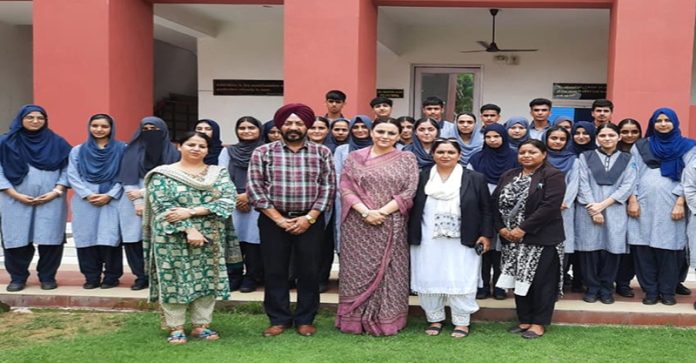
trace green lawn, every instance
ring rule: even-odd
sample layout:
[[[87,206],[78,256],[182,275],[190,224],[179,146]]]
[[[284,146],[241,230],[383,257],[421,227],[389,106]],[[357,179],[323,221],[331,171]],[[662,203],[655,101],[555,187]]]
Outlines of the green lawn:
[[[71,362],[192,362],[196,363],[219,362],[441,362],[487,361],[498,362],[522,361],[527,362],[598,362],[617,361],[686,362],[696,360],[696,329],[616,327],[612,326],[552,326],[543,338],[528,342],[505,331],[510,323],[474,323],[471,336],[456,341],[444,333],[436,337],[428,337],[421,333],[426,324],[419,318],[412,318],[408,328],[395,337],[352,336],[339,333],[333,327],[333,315],[325,311],[317,319],[318,335],[308,338],[299,336],[292,331],[274,338],[262,338],[261,333],[268,321],[257,305],[238,308],[234,311],[216,313],[215,327],[223,338],[216,342],[191,341],[183,346],[170,346],[165,342],[166,333],[159,329],[159,314],[151,312],[105,313],[73,311],[39,310],[31,314],[8,313],[0,315],[0,362]]]

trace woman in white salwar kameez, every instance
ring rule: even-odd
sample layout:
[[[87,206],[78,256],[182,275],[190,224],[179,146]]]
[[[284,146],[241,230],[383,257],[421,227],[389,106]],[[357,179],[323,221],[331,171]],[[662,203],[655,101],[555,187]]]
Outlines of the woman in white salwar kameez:
[[[449,303],[452,313],[452,322],[454,326],[451,336],[457,338],[467,337],[469,333],[470,316],[478,310],[476,295],[480,280],[481,257],[476,251],[478,246],[480,252],[489,250],[494,233],[491,201],[485,177],[480,173],[462,168],[458,163],[461,151],[456,139],[436,139],[432,149],[435,166],[421,170],[418,187],[411,212],[409,228],[409,241],[411,245],[411,289],[417,293],[429,325],[425,332],[429,335],[438,335],[442,330],[445,319],[445,304]]]

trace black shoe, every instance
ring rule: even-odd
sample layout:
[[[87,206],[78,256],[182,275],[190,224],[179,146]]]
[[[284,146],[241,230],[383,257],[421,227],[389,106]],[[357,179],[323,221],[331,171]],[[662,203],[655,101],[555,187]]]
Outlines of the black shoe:
[[[487,299],[489,296],[490,298],[490,290],[485,288],[478,288],[476,296],[476,299]]]
[[[629,288],[617,288],[616,291],[617,294],[623,297],[630,298],[631,298],[635,297],[635,294],[633,290]]]
[[[117,287],[119,284],[118,280],[117,282],[113,283],[102,283],[101,285],[101,289],[109,289]]]
[[[89,289],[87,290],[95,289],[99,287],[99,285],[98,283],[94,283],[86,282],[87,283],[83,284],[83,289]]]
[[[669,305],[667,306],[675,305],[677,302],[675,298],[673,297],[666,297],[662,296],[660,299],[663,305]]]
[[[148,288],[149,286],[149,285],[148,281],[137,281],[131,286],[131,290],[136,291],[142,290]]]
[[[501,288],[495,288],[494,291],[494,299],[499,300],[504,300],[507,298],[507,294],[505,290]]]
[[[255,280],[251,278],[244,278],[241,283],[239,289],[240,292],[244,293],[248,293],[253,292],[257,290],[257,286]]]
[[[600,300],[603,304],[613,304],[615,302],[615,298],[614,300],[613,296],[607,296],[605,297],[601,297]]]
[[[521,334],[522,338],[527,339],[536,339],[541,337],[545,334],[538,334],[530,330],[527,330]]]
[[[326,293],[329,289],[328,284],[326,283],[322,283],[320,284],[319,285],[319,293]]]
[[[653,305],[657,304],[658,300],[655,296],[655,298],[649,297],[645,297],[644,299],[643,297],[642,303],[645,305]]]
[[[691,290],[681,283],[679,283],[676,289],[676,294],[681,295],[691,295]]]
[[[11,292],[17,292],[23,290],[25,287],[25,283],[21,282],[12,282],[6,287],[6,291]]]
[[[593,295],[584,295],[582,299],[584,301],[588,303],[594,303],[598,300],[597,296]]]
[[[516,334],[523,333],[529,329],[529,328],[524,329],[519,326],[520,325],[517,325],[510,327],[508,330],[509,333]]]
[[[41,282],[40,284],[40,288],[43,290],[49,290],[56,289],[58,286],[56,282],[54,281],[52,282]]]

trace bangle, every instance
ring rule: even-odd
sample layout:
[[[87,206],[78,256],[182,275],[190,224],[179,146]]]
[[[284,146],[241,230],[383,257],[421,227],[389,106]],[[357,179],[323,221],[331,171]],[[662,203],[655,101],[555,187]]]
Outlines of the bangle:
[[[55,192],[60,196],[62,196],[63,195],[63,191],[59,190],[61,189],[55,188],[51,191]]]

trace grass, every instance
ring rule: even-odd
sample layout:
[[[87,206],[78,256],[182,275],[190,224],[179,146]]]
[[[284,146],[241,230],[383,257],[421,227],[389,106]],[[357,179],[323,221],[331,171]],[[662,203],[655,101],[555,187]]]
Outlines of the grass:
[[[425,324],[419,317],[412,318],[408,327],[397,336],[380,338],[342,334],[333,328],[333,314],[323,311],[317,318],[318,334],[310,338],[302,337],[291,331],[277,337],[263,338],[260,333],[268,323],[258,304],[254,304],[216,313],[214,326],[223,338],[216,342],[191,341],[183,346],[170,346],[165,342],[166,332],[159,329],[159,314],[151,312],[134,312],[128,313],[37,310],[32,314],[7,313],[0,315],[0,362],[143,362],[359,362],[481,362],[583,362],[690,361],[696,357],[696,330],[670,327],[651,328],[604,326],[552,326],[543,338],[528,342],[506,332],[510,323],[473,323],[470,337],[457,341],[448,336],[451,325],[438,337],[428,337],[423,334]]]

